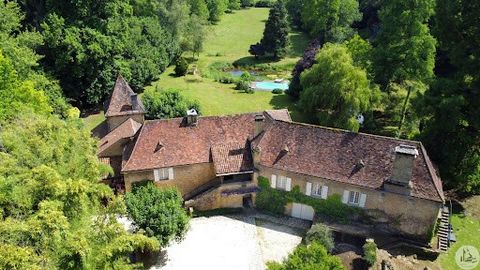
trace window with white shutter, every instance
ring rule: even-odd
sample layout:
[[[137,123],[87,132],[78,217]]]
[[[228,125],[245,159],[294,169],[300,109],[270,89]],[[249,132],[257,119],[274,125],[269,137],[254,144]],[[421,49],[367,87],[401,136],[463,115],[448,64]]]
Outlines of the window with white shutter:
[[[154,169],[154,178],[155,182],[157,182],[159,181],[173,179],[174,174],[173,172],[173,168],[162,168],[158,169]]]
[[[276,188],[279,189],[286,190],[287,188],[287,177],[285,176],[280,175],[277,177]]]
[[[360,199],[360,193],[356,191],[350,191],[349,194],[348,200],[348,204],[355,205],[359,205]]]

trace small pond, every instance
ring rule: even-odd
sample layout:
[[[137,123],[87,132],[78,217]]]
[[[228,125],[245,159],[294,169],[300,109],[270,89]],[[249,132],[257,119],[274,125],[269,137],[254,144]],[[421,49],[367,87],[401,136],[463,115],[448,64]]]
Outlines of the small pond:
[[[257,90],[261,90],[270,91],[275,89],[279,89],[286,90],[289,88],[289,83],[286,81],[280,82],[267,81],[263,81],[259,82],[253,82],[251,86]]]

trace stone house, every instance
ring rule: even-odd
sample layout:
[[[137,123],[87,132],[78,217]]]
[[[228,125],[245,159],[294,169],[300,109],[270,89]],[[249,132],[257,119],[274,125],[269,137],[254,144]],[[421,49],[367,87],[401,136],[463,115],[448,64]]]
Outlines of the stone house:
[[[144,111],[140,101],[123,79],[119,76],[106,112],[108,132],[100,139],[98,156],[109,161],[116,175],[120,177],[128,193],[134,183],[145,180],[151,180],[159,187],[176,186],[182,194],[186,205],[202,210],[224,207],[238,207],[254,205],[258,187],[257,179],[259,175],[269,179],[271,187],[288,191],[297,185],[304,194],[321,200],[336,194],[340,195],[344,204],[362,208],[377,221],[396,232],[414,237],[427,235],[437,220],[445,199],[443,193],[441,181],[421,142],[397,139],[293,122],[287,110],[274,110],[236,115],[199,117],[193,110],[184,118],[144,121],[143,115]],[[312,220],[316,217],[313,208],[299,203],[287,204],[285,214],[304,219]]]

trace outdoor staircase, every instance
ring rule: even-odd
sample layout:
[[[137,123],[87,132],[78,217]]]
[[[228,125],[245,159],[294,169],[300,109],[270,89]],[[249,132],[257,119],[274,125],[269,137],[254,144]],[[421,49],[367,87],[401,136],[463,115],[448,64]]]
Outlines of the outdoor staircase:
[[[440,223],[438,231],[438,246],[441,251],[446,252],[450,244],[451,227],[450,224],[450,211],[448,207],[444,206],[442,209]]]

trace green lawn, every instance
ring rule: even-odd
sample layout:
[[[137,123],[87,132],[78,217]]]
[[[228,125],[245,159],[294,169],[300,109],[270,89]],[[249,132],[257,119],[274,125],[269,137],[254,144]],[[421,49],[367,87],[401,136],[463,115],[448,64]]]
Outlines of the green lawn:
[[[253,94],[244,93],[234,90],[234,84],[221,84],[206,76],[200,76],[207,73],[209,65],[216,62],[226,62],[252,65],[257,64],[268,64],[272,66],[282,67],[282,76],[288,76],[291,70],[302,54],[308,43],[308,37],[302,33],[293,31],[289,34],[291,46],[286,57],[278,61],[273,61],[269,59],[254,59],[248,52],[250,45],[259,41],[262,36],[269,9],[265,8],[252,8],[236,11],[232,14],[225,14],[217,25],[208,26],[203,52],[195,63],[200,75],[189,75],[182,77],[173,76],[173,66],[167,69],[156,82],[145,88],[154,87],[160,89],[167,89],[172,88],[180,90],[186,97],[198,100],[202,106],[202,115],[224,115],[249,112],[255,112],[270,109],[288,108],[294,120],[299,121],[306,121],[305,117],[297,110],[295,105],[287,95],[275,95],[269,92],[258,91]],[[88,128],[92,129],[104,119],[103,113],[88,116],[85,121]],[[185,57],[191,57],[189,53],[185,53]]]
[[[450,247],[447,253],[441,254],[437,260],[444,270],[455,270],[459,269],[455,262],[455,253],[461,246],[466,245],[475,246],[480,252],[480,196],[475,196],[462,203],[463,207],[465,207],[465,213],[455,213],[452,217],[452,224],[458,241]],[[474,269],[480,269],[480,265]]]
[[[262,38],[265,21],[268,16],[268,9],[262,8],[252,8],[224,15],[218,25],[209,26],[203,52],[196,63],[200,75],[206,73],[209,66],[215,62],[222,62],[250,64],[263,64],[267,63],[273,66],[287,67],[286,75],[302,54],[308,43],[308,38],[302,33],[294,32],[290,33],[291,47],[287,56],[279,61],[273,62],[264,59],[256,60],[248,53],[249,46]],[[169,67],[161,76],[159,80],[148,87],[157,87],[161,89],[175,88],[181,91],[185,96],[198,100],[201,105],[203,115],[224,115],[238,113],[261,111],[267,109],[274,109],[287,108],[291,111],[293,119],[300,121],[305,120],[287,95],[275,95],[269,92],[258,91],[253,94],[242,93],[235,90],[233,85],[219,83],[206,76],[190,75],[183,77],[173,77],[173,67]]]

